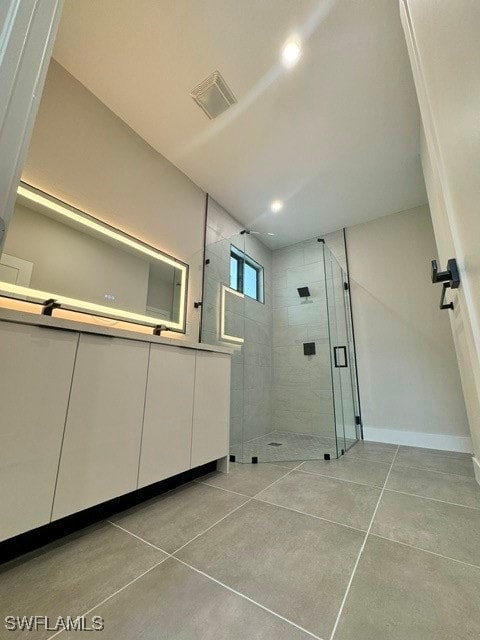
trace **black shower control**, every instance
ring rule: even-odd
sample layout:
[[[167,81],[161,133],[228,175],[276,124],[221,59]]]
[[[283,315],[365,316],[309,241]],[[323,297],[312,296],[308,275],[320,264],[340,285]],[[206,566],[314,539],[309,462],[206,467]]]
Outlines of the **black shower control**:
[[[308,356],[315,355],[316,351],[315,342],[312,342],[308,343],[303,343],[303,345],[304,355]]]
[[[300,287],[298,288],[297,289],[298,293],[301,298],[310,297],[310,294],[309,287]]]

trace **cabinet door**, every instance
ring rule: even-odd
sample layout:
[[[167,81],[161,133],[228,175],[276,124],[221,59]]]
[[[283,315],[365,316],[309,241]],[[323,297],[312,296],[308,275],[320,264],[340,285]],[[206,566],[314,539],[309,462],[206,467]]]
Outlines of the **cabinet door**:
[[[149,347],[147,343],[108,337],[81,334],[73,379],[52,518],[57,519],[129,492],[136,489],[147,372]]]
[[[195,365],[195,350],[159,345],[151,345],[141,452],[139,478],[139,488],[190,469]]]
[[[223,354],[198,351],[196,357],[196,366],[194,404],[194,411],[191,464],[192,468],[222,457],[228,455],[229,437],[230,405],[230,391],[231,357]]]
[[[0,326],[0,486],[0,541],[50,522],[56,479],[78,338],[77,333],[2,322]]]

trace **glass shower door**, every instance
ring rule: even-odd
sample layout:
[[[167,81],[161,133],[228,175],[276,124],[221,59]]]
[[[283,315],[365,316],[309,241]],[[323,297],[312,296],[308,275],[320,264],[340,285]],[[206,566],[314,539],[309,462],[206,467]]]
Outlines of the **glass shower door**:
[[[356,400],[356,379],[354,365],[353,339],[349,308],[347,276],[331,252],[325,247],[325,264],[328,318],[330,338],[331,362],[336,429],[337,447],[337,455],[341,455],[358,440],[358,434]]]
[[[214,229],[209,227],[207,233],[205,252],[204,280],[201,329],[201,341],[212,345],[225,346],[232,349],[230,433],[230,453],[233,461],[244,462],[245,420],[244,359],[245,325],[245,304],[244,295],[236,290],[235,283],[236,279],[235,264],[231,259],[233,247],[239,251],[244,251],[245,237],[239,232],[231,235],[223,234],[223,228]]]

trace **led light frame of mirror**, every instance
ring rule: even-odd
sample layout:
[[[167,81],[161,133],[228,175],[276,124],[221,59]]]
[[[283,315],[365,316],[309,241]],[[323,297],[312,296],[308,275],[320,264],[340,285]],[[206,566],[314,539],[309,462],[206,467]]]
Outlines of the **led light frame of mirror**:
[[[27,184],[22,182],[16,191],[18,195],[34,204],[44,207],[70,220],[80,224],[113,240],[148,257],[168,265],[181,272],[178,317],[178,322],[102,305],[75,298],[71,298],[53,291],[45,291],[0,281],[0,294],[26,301],[44,302],[49,299],[54,299],[64,308],[89,314],[142,325],[153,326],[164,325],[170,330],[186,333],[186,307],[188,280],[188,265],[114,228],[90,215],[67,204]]]

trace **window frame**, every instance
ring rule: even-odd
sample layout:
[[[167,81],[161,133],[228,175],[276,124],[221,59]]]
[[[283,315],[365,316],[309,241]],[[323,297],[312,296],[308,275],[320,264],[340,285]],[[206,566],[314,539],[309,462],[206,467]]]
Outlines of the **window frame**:
[[[230,266],[232,260],[235,260],[237,264],[237,269],[236,286],[232,286],[231,275],[230,276],[230,287],[236,291],[248,297],[250,299],[265,304],[264,287],[264,267],[244,252],[234,245],[230,245]],[[256,272],[256,288],[257,296],[253,297],[244,291],[244,277],[245,265],[247,265]]]

